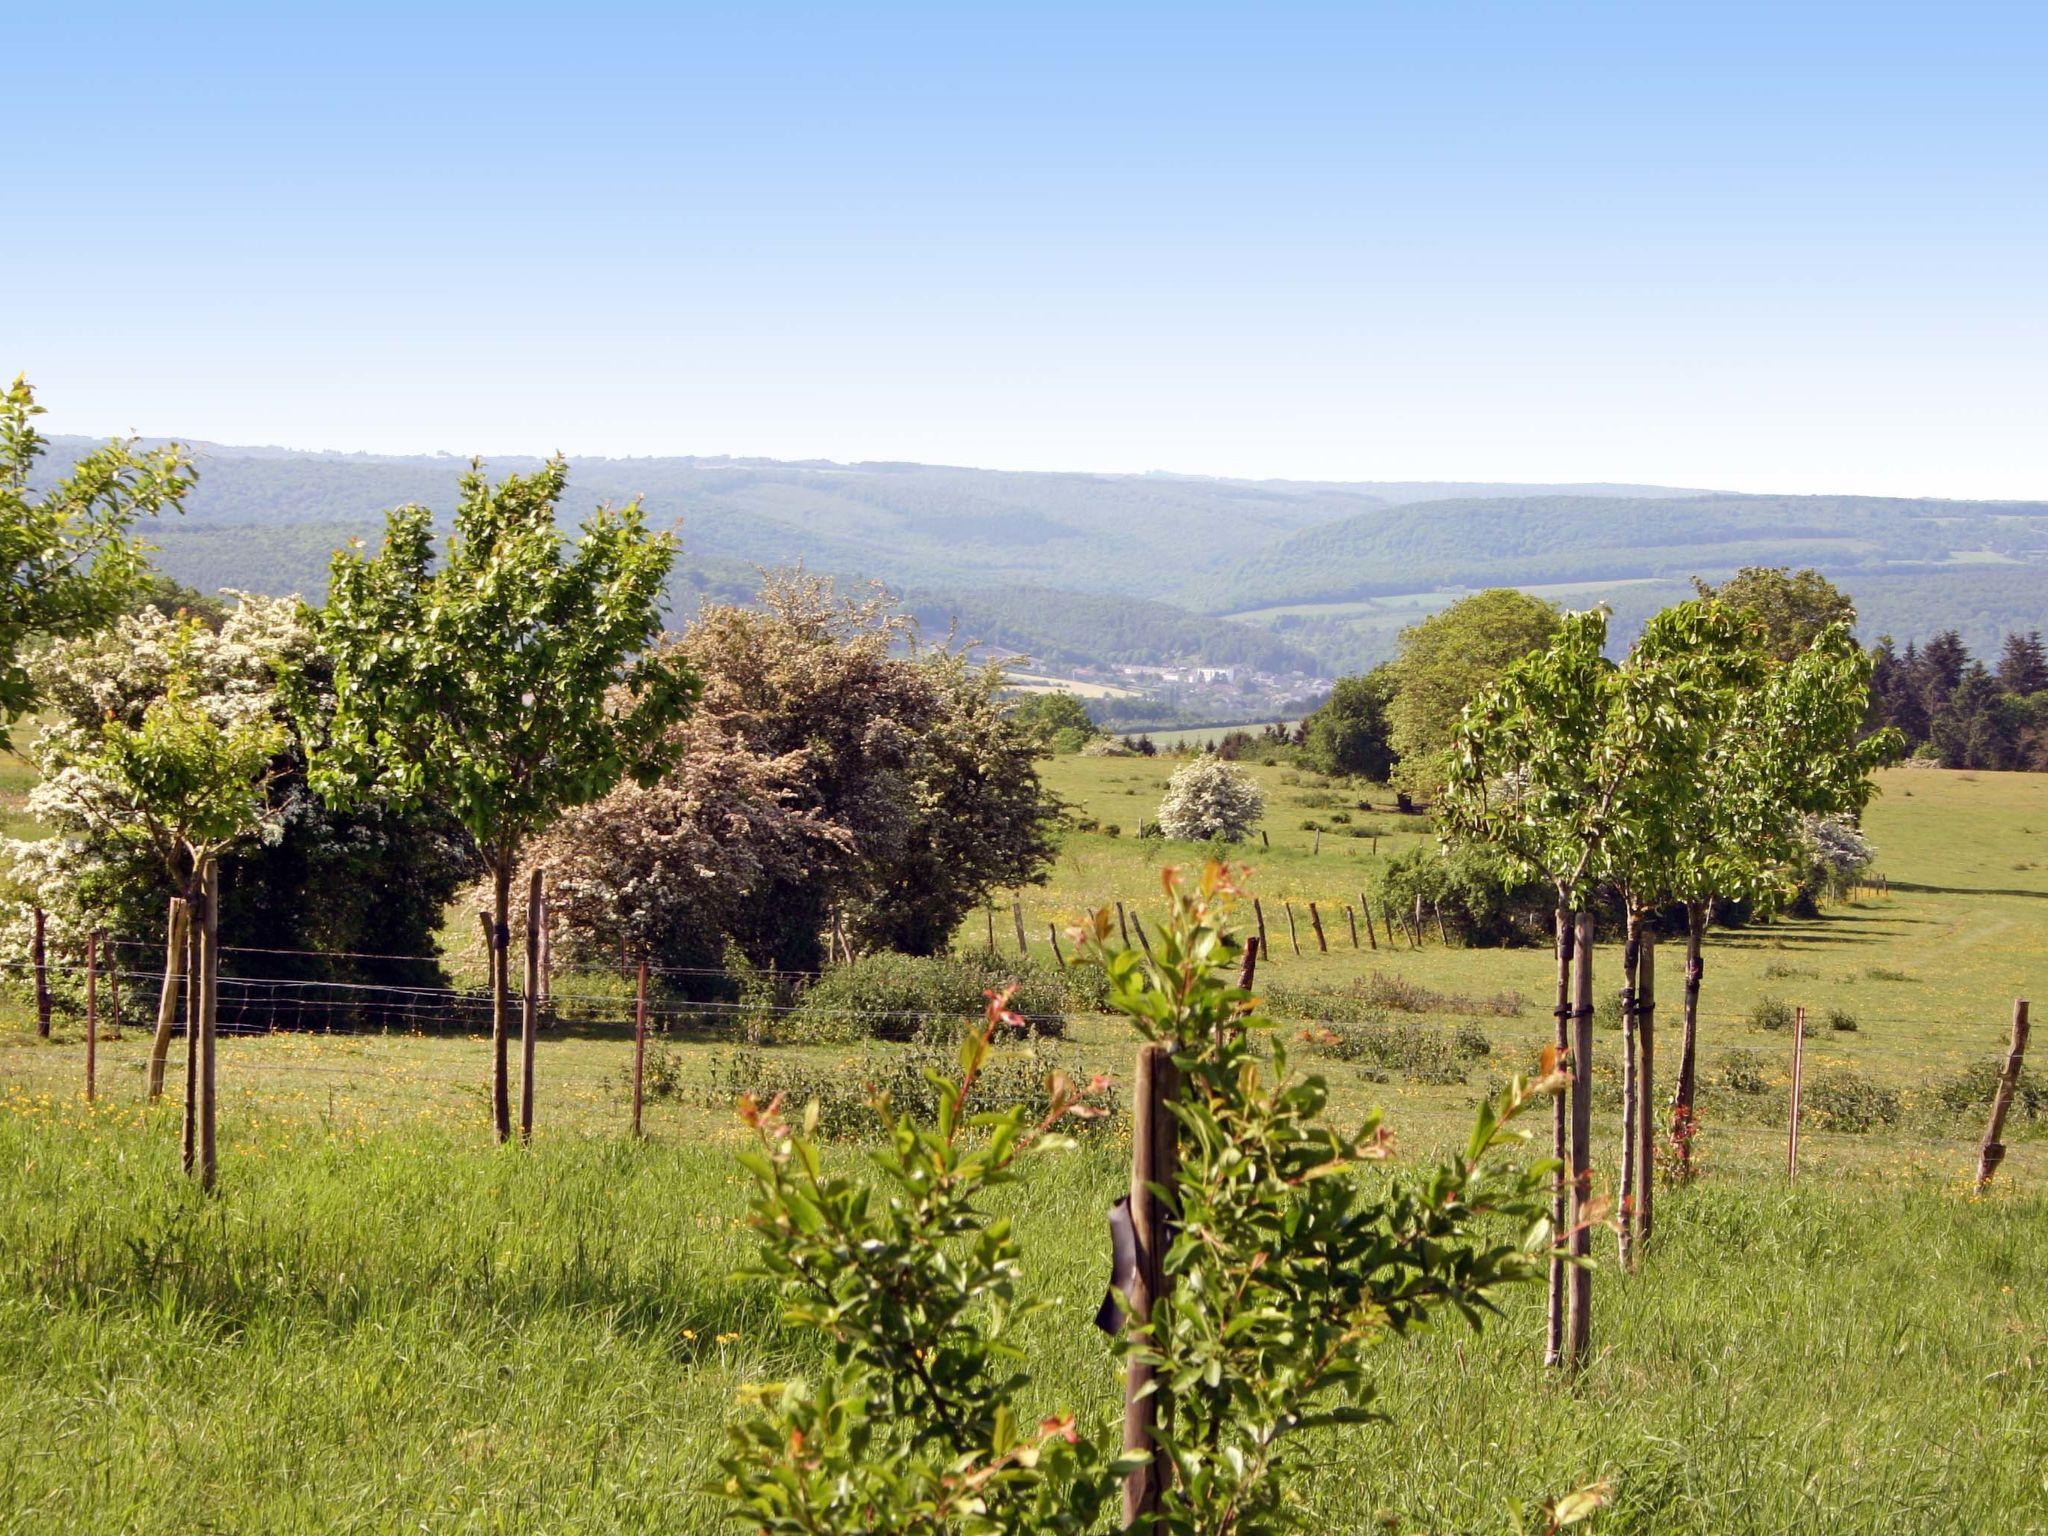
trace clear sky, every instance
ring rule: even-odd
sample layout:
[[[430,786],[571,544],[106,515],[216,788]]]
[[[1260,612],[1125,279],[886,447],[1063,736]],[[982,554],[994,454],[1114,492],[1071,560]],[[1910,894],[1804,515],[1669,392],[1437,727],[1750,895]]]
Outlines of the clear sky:
[[[99,4],[67,0],[0,12],[9,148],[0,226],[0,370],[29,372],[60,431],[170,433],[225,442],[389,451],[747,454],[1314,478],[1612,479],[1757,489],[2048,497],[2048,9],[2037,3],[1645,3],[889,6]]]

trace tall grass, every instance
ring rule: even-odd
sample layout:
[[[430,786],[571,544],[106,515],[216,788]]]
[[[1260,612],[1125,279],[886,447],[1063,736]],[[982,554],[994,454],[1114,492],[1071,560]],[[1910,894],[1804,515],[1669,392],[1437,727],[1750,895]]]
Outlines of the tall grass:
[[[708,1496],[725,1410],[740,1385],[815,1365],[816,1339],[779,1328],[759,1287],[729,1278],[750,1252],[739,1173],[720,1147],[566,1138],[522,1151],[489,1150],[426,1127],[347,1134],[279,1119],[246,1128],[219,1199],[199,1201],[179,1179],[173,1118],[17,1099],[0,1117],[0,1532],[712,1531],[721,1528]],[[1390,1422],[1333,1436],[1318,1471],[1297,1490],[1318,1529],[1454,1531],[1504,1530],[1503,1504],[1611,1475],[1618,1497],[1603,1530],[1669,1533],[2048,1530],[2041,1447],[2048,1442],[2048,1201],[2012,1191],[1974,1202],[1955,1187],[1900,1171],[1800,1184],[1722,1175],[1662,1198],[1657,1241],[1639,1276],[1604,1275],[1596,1289],[1595,1360],[1576,1392],[1546,1380],[1536,1360],[1538,1297],[1523,1295],[1484,1339],[1453,1331],[1380,1358]],[[1007,1197],[1031,1257],[1025,1290],[1053,1303],[1026,1326],[1038,1408],[1067,1406],[1106,1424],[1118,1391],[1105,1346],[1088,1324],[1107,1272],[1103,1212],[1123,1182],[1123,1154],[1114,1147],[1045,1157]]]

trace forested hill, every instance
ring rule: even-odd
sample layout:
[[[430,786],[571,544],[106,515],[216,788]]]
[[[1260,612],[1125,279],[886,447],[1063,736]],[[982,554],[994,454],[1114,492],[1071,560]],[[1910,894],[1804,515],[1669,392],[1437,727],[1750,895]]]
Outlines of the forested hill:
[[[1683,594],[1688,576],[1722,577],[1744,563],[1817,565],[1859,600],[1866,634],[1921,638],[1953,625],[1974,645],[1994,647],[2005,630],[2048,628],[2048,504],[1729,494],[1629,485],[1532,486],[1431,482],[1253,482],[1158,474],[1025,473],[911,464],[651,458],[574,460],[564,516],[642,495],[654,523],[681,522],[684,552],[674,593],[679,616],[704,596],[735,597],[749,590],[755,565],[805,561],[812,569],[883,581],[906,593],[929,629],[958,619],[961,633],[1062,664],[1207,662],[1277,672],[1351,670],[1389,655],[1399,628],[1465,590],[1496,584],[1542,587],[1567,605],[1612,602],[1623,637],[1641,612]],[[447,511],[466,461],[452,456],[394,457],[199,446],[200,483],[187,512],[150,530],[165,569],[196,587],[322,594],[332,551],[351,537],[375,538],[384,509],[414,501]],[[58,438],[45,469],[55,474],[90,442]],[[492,474],[535,468],[536,459],[492,459]]]
[[[657,525],[680,519],[690,558],[772,563],[803,559],[818,568],[860,572],[895,584],[947,589],[1019,582],[1073,591],[1135,593],[1177,601],[1179,584],[1238,563],[1248,550],[1362,511],[1449,495],[1521,494],[1532,487],[1402,482],[1385,485],[1234,481],[1160,474],[1115,475],[1016,472],[893,463],[846,464],[698,458],[574,459],[566,512],[641,496]],[[453,457],[387,457],[199,445],[200,482],[183,521],[165,528],[160,539],[187,573],[220,570],[220,583],[319,589],[332,546],[378,528],[382,510],[413,501],[446,510],[466,461]],[[92,444],[83,438],[56,439],[48,465],[53,471]],[[1653,487],[1577,487],[1583,494],[1663,495]],[[531,470],[536,459],[491,459],[492,473]]]
[[[1251,553],[1200,593],[1205,607],[1235,612],[1272,605],[1340,601],[1449,585],[1472,587],[1680,577],[1758,564],[1816,566],[1833,574],[1929,571],[1958,566],[2048,565],[2048,503],[1905,500],[1875,497],[1726,495],[1644,497],[1547,496],[1462,499],[1374,509],[1306,529]]]

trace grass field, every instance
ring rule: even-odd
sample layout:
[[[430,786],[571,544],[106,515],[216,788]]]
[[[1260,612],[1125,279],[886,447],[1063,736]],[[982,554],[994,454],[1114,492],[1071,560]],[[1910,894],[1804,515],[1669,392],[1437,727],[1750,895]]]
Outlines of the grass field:
[[[543,1042],[538,1144],[523,1152],[488,1145],[483,1042],[462,1036],[264,1036],[222,1042],[222,1194],[203,1202],[178,1177],[176,1113],[139,1104],[139,1039],[102,1044],[102,1101],[83,1105],[76,1029],[40,1045],[16,1005],[0,1025],[0,1532],[712,1531],[717,1509],[702,1492],[735,1389],[815,1360],[816,1340],[779,1329],[760,1288],[728,1278],[748,1253],[733,1123],[713,1088],[718,1041],[671,1041],[682,1092],[650,1105],[648,1142],[625,1140],[624,1032],[585,1025]],[[1705,1178],[1660,1197],[1660,1238],[1641,1275],[1597,1281],[1594,1367],[1574,1394],[1547,1383],[1536,1359],[1538,1297],[1523,1294],[1485,1339],[1451,1332],[1381,1357],[1391,1423],[1343,1432],[1299,1491],[1314,1525],[1329,1532],[1505,1530],[1504,1504],[1610,1475],[1618,1496],[1601,1529],[1637,1532],[2048,1532],[2048,1136],[2027,1121],[1989,1198],[1967,1193],[1978,1118],[1943,1107],[1940,1085],[2001,1048],[2013,995],[2040,996],[2048,971],[2048,776],[1891,772],[1868,820],[1892,894],[1712,942],[1703,1036]],[[1548,1033],[1542,951],[1351,950],[1340,907],[1375,870],[1371,838],[1314,837],[1298,824],[1340,808],[1379,833],[1378,859],[1428,838],[1421,821],[1379,809],[1386,796],[1254,766],[1269,790],[1268,847],[1246,850],[1278,950],[1261,974],[1274,989],[1335,984],[1376,969],[1445,993],[1529,998],[1519,1014],[1445,1007],[1416,1026],[1478,1025],[1492,1048],[1463,1081],[1422,1083],[1319,1057],[1344,1110],[1383,1103],[1410,1161],[1446,1144],[1486,1087]],[[1115,1137],[1044,1161],[1006,1198],[1027,1244],[1030,1289],[1057,1302],[1030,1324],[1039,1406],[1109,1416],[1117,1384],[1089,1320],[1107,1269],[1101,1215],[1124,1175]],[[1049,772],[1081,816],[1125,831],[1071,834],[1049,886],[1023,896],[1034,954],[1048,927],[1114,897],[1150,912],[1159,864],[1200,851],[1134,838],[1155,807],[1172,761],[1063,758]],[[1851,1069],[1895,1095],[1902,1113],[1853,1133],[1810,1129],[1796,1186],[1782,1177],[1782,1064],[1790,1041],[1741,1022],[1762,996],[1854,1012],[1859,1029],[1809,1040],[1809,1073]],[[1107,1071],[1128,1065],[1130,1034],[1115,1019],[1084,1017],[1064,1049]],[[1719,1066],[1732,1051],[1757,1052],[1773,1085],[1760,1096],[1724,1087]],[[1306,900],[1321,902],[1334,951],[1314,953]],[[829,1073],[845,1050],[776,1047]],[[1292,955],[1280,904],[1294,902],[1307,955]],[[1666,962],[1668,1039],[1678,967]]]

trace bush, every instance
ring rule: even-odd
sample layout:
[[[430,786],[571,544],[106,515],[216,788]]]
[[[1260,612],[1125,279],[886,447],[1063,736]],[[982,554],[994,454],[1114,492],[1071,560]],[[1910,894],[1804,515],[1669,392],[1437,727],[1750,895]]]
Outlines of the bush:
[[[1233,843],[1245,838],[1264,812],[1264,796],[1258,785],[1242,770],[1214,759],[1191,764],[1173,773],[1158,812],[1158,826],[1163,836],[1186,841],[1205,841],[1218,837]]]
[[[939,1104],[927,1074],[957,1072],[957,1050],[952,1044],[930,1041],[868,1048],[840,1061],[820,1062],[744,1048],[712,1057],[704,1107],[728,1112],[744,1094],[764,1103],[779,1095],[794,1114],[813,1101],[820,1105],[820,1135],[836,1139],[863,1139],[881,1135],[881,1126],[870,1106],[875,1094],[886,1094],[895,1111],[924,1121],[936,1116]],[[1040,1041],[1029,1040],[994,1052],[976,1080],[975,1099],[978,1112],[997,1112],[1019,1106],[1035,1121],[1048,1108],[1047,1079],[1057,1070],[1079,1083],[1089,1079],[1077,1062],[1059,1059]],[[1065,1122],[1067,1133],[1096,1134],[1116,1123],[1119,1107],[1115,1089],[1106,1087],[1090,1095],[1090,1102],[1105,1111],[1101,1118]]]
[[[1761,1052],[1747,1049],[1737,1049],[1726,1052],[1722,1057],[1720,1064],[1721,1085],[1731,1091],[1748,1096],[1762,1095],[1769,1090],[1768,1063]]]
[[[1952,1113],[1979,1118],[1988,1112],[2004,1067],[2003,1056],[1982,1061],[1962,1070],[1936,1087],[1934,1093],[1935,1101]],[[2016,1085],[2008,1117],[2030,1121],[2048,1120],[2048,1079],[2023,1070]]]
[[[1062,977],[1048,964],[980,954],[921,957],[881,951],[828,971],[804,991],[775,1031],[780,1039],[809,1043],[843,1043],[868,1039],[903,1041],[954,1038],[960,1025],[983,1016],[987,993],[1015,983],[1019,988],[1012,1005],[1039,1036],[1063,1035],[1065,991]]]
[[[1409,1021],[1369,1023],[1317,1023],[1301,1031],[1298,1039],[1309,1053],[1364,1066],[1371,1081],[1386,1082],[1396,1076],[1411,1083],[1440,1085],[1466,1082],[1468,1055],[1461,1049],[1458,1037],[1440,1029]]]
[[[1853,1013],[1839,1007],[1831,1007],[1824,1013],[1824,1022],[1829,1030],[1837,1032],[1856,1032],[1859,1027],[1859,1021]]]
[[[1752,1007],[1747,1020],[1751,1029],[1775,1032],[1787,1032],[1793,1028],[1797,1015],[1793,1005],[1774,997],[1760,998]],[[1806,1023],[1803,1033],[1806,1037],[1811,1037],[1818,1032],[1810,1018]]]
[[[1850,1067],[1821,1069],[1810,1076],[1802,1088],[1802,1116],[1819,1129],[1849,1133],[1863,1133],[1897,1124],[1901,1117],[1900,1095]]]
[[[1546,883],[1519,875],[1495,851],[1462,843],[1444,854],[1430,849],[1414,849],[1389,860],[1377,883],[1377,896],[1392,904],[1397,911],[1412,912],[1418,896],[1428,911],[1441,910],[1467,943],[1485,946],[1553,942],[1555,893]]]

